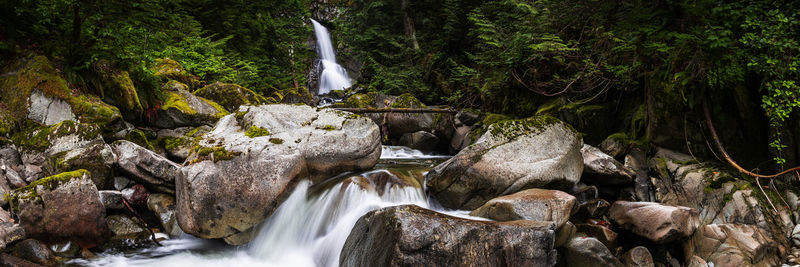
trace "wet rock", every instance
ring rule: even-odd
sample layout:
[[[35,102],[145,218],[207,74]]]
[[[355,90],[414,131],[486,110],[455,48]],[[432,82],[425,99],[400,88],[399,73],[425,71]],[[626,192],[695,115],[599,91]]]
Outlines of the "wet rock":
[[[414,149],[420,150],[424,152],[430,152],[435,151],[439,142],[439,138],[431,133],[424,131],[419,131],[417,132],[404,134],[399,140],[398,145],[405,146]]]
[[[139,206],[143,206],[147,204],[149,193],[147,189],[141,184],[137,184],[132,187],[128,188],[121,191],[124,199],[131,205]]]
[[[578,233],[582,233],[589,237],[595,238],[605,245],[608,249],[614,251],[617,247],[617,242],[618,234],[606,227],[601,225],[595,224],[575,224]]]
[[[588,184],[609,185],[614,185],[627,184],[632,182],[635,175],[635,172],[629,169],[617,160],[594,147],[584,144],[581,150],[584,164],[583,175],[581,181]]]
[[[162,226],[165,232],[172,237],[180,236],[182,232],[178,224],[175,212],[175,202],[174,197],[166,194],[152,194],[148,197],[147,204],[149,209],[157,215]]]
[[[176,81],[171,81],[166,84],[162,90],[166,99],[165,103],[157,111],[156,119],[150,122],[151,125],[160,128],[175,128],[189,126],[212,125],[220,118],[228,114],[228,113],[223,107],[216,103],[207,99],[193,95],[188,90],[186,85]]]
[[[551,266],[555,264],[556,253],[553,249],[554,233],[553,224],[523,220],[510,222],[476,221],[453,217],[411,205],[385,208],[368,213],[359,219],[343,247],[339,262],[340,266],[457,266],[461,265],[490,266],[506,265],[513,266]]]
[[[669,242],[690,236],[698,226],[698,212],[692,208],[677,206],[669,206],[651,202],[637,202],[617,201],[612,204],[609,213],[609,218],[622,227],[638,235],[649,239],[654,242],[661,244]]]
[[[716,266],[741,266],[745,265],[760,266],[777,266],[781,264],[782,255],[777,242],[764,231],[753,225],[727,224],[713,224],[700,227],[690,240],[684,242],[684,252],[688,262],[692,260],[694,255]]]
[[[548,116],[539,116],[520,120],[508,120],[491,125],[486,133],[474,144],[469,146],[450,159],[431,170],[426,177],[428,189],[446,208],[473,209],[479,207],[492,198],[517,192],[529,188],[545,187],[550,188],[570,188],[578,182],[583,168],[583,161],[579,151],[583,140],[571,127],[556,119]]]
[[[571,239],[564,247],[566,266],[571,267],[594,266],[622,266],[622,263],[614,257],[612,253],[605,245],[595,238],[589,237],[576,236]]]
[[[575,197],[564,192],[556,190],[536,189],[528,189],[513,194],[495,198],[487,202],[482,206],[470,213],[469,215],[487,218],[499,221],[525,220],[542,221],[553,221],[558,229],[565,224],[570,217],[575,203]]]
[[[125,238],[135,236],[148,230],[143,228],[136,222],[137,219],[127,215],[111,215],[105,218],[109,228],[116,238]]]
[[[638,246],[631,249],[622,256],[622,261],[626,267],[655,267],[655,265],[651,254],[648,249],[642,246]]]
[[[123,140],[113,142],[111,147],[117,156],[116,165],[132,178],[149,186],[156,191],[167,193],[174,193],[175,182],[181,174],[181,166],[149,150],[129,141]]]
[[[187,233],[203,238],[223,238],[248,231],[269,216],[288,195],[300,179],[308,177],[317,182],[342,172],[372,168],[377,163],[381,152],[380,135],[378,127],[368,119],[348,113],[329,109],[316,110],[308,106],[276,104],[253,107],[242,107],[236,115],[227,116],[220,120],[213,130],[200,138],[197,150],[191,154],[182,170],[184,175],[177,179],[176,210],[180,227]]]
[[[46,245],[39,241],[34,239],[26,239],[15,245],[13,255],[22,259],[35,263],[49,266],[53,266],[57,264],[55,256],[53,253]]]
[[[85,247],[91,247],[105,241],[110,233],[104,219],[105,215],[105,208],[100,200],[98,191],[89,178],[89,174],[85,169],[44,178],[26,187],[15,190],[11,197],[14,207],[18,208],[18,215],[20,219],[20,224],[25,230],[26,235],[30,237],[56,241],[63,240],[72,240]]]
[[[232,111],[238,110],[240,106],[253,106],[267,103],[268,102],[266,98],[251,90],[236,84],[216,82],[206,86],[194,92],[195,95],[217,102],[227,110]]]
[[[106,209],[121,209],[125,208],[123,201],[123,196],[122,192],[113,190],[100,190],[99,193],[101,202]]]
[[[4,221],[0,222],[0,250],[4,250],[8,245],[25,238],[25,231],[20,225],[12,223],[7,217]],[[8,212],[2,211],[6,213]]]

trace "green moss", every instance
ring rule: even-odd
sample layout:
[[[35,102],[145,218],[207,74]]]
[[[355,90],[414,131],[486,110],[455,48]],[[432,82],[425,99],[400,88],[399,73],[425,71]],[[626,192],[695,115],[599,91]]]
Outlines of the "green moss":
[[[246,105],[258,105],[267,103],[267,99],[263,96],[251,90],[236,84],[232,84],[217,82],[204,87],[194,92],[195,95],[217,102],[226,109],[232,111],[238,110],[239,106]]]
[[[161,140],[161,144],[162,142],[164,148],[168,150],[172,150],[177,149],[181,147],[189,145],[193,142],[188,138],[178,137],[172,137],[168,136],[166,137],[162,137]]]
[[[190,137],[197,137],[199,132],[200,132],[201,128],[202,127],[197,127],[190,131],[185,134],[185,136]],[[238,112],[237,115],[238,117]]]
[[[515,120],[508,120],[502,121],[492,124],[492,134],[496,136],[504,136],[510,140],[519,136],[538,133],[544,130],[545,127],[558,123],[561,123],[561,121],[549,115],[538,115],[530,118]],[[573,128],[572,131],[577,133]]]
[[[489,125],[502,121],[510,120],[514,118],[507,115],[491,113],[488,113],[481,122],[481,124],[488,127]]]
[[[7,136],[16,130],[16,121],[13,115],[4,107],[0,105],[0,136]]]
[[[55,175],[43,178],[35,181],[26,186],[19,188],[13,190],[10,194],[7,194],[3,197],[13,206],[18,210],[18,200],[37,198],[39,197],[35,189],[39,186],[43,186],[49,190],[51,190],[64,183],[76,178],[89,177],[90,173],[84,169],[80,169],[75,171],[65,172]]]
[[[106,125],[122,118],[118,108],[107,104],[101,101],[97,96],[91,95],[81,95],[79,96],[70,98],[68,101],[72,107],[74,113],[78,115],[81,122],[94,123],[100,124],[102,126]]]
[[[320,128],[317,129],[321,129],[327,131],[332,131],[336,129],[335,126],[331,125],[326,125]]]
[[[348,119],[356,119],[361,118],[361,116],[357,114],[350,114],[345,117]]]
[[[211,147],[198,146],[193,149],[197,152],[197,157],[189,163],[190,165],[201,161],[208,160],[212,160],[215,162],[226,160],[230,160],[241,154],[240,152],[232,152],[228,151],[223,147],[219,146]]]
[[[185,98],[181,95],[177,93],[173,92],[166,92],[166,96],[167,98],[164,104],[161,108],[163,110],[167,110],[171,108],[178,109],[181,113],[188,114],[196,114],[195,110],[189,106]]]
[[[204,98],[200,98],[208,104],[215,108],[217,111],[217,113],[215,115],[216,118],[220,118],[229,114],[229,112],[223,107],[217,103],[213,101]]]
[[[349,97],[345,102],[345,106],[351,108],[373,108],[376,102],[377,94],[373,92],[366,94],[356,94]]]
[[[134,129],[127,134],[124,139],[132,142],[136,144],[149,149],[150,150],[155,150],[154,146],[151,143],[144,132],[144,131],[138,129]]]
[[[283,144],[284,142],[284,140],[279,138],[270,138],[269,141],[274,144]]]
[[[267,129],[255,126],[251,126],[245,133],[245,135],[251,138],[254,138],[258,137],[271,135],[271,134]]]
[[[426,106],[412,94],[410,93],[404,93],[397,97],[391,105],[392,108],[425,108]]]

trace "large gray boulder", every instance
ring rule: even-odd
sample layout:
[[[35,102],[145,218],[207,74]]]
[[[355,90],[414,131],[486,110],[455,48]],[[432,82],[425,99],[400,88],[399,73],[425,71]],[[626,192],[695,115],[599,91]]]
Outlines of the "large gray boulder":
[[[638,235],[649,239],[654,242],[661,244],[684,238],[692,235],[699,224],[697,210],[687,207],[663,205],[658,203],[648,202],[639,202],[617,201],[612,204],[609,212],[608,217],[623,228],[629,230]]]
[[[553,266],[555,262],[556,252],[553,248],[555,236],[552,223],[548,223],[522,220],[506,222],[477,221],[453,217],[411,205],[386,208],[371,212],[361,217],[356,223],[341,252],[339,266]]]
[[[163,86],[162,90],[166,99],[165,103],[158,109],[156,118],[150,122],[154,126],[161,128],[174,128],[190,126],[213,125],[217,120],[228,113],[222,106],[210,100],[194,95],[188,91],[188,86],[176,81],[171,81]]]
[[[525,189],[545,187],[552,188],[569,188],[576,184],[580,178],[584,165],[580,150],[583,144],[581,136],[568,125],[550,116],[538,116],[526,119],[501,121],[490,126],[485,134],[473,144],[467,147],[450,159],[431,170],[426,176],[428,189],[445,207],[461,209],[474,209],[482,205],[487,201],[498,196],[514,193]]]
[[[342,172],[372,168],[377,162],[381,152],[379,128],[368,119],[348,113],[329,109],[317,110],[309,106],[276,104],[253,107],[249,106],[241,107],[239,113],[222,118],[211,131],[200,138],[197,149],[189,157],[176,184],[176,210],[179,224],[184,232],[203,238],[224,238],[246,232],[269,216],[288,195],[300,179],[309,178],[316,182]],[[248,241],[239,239],[236,243]]]
[[[523,220],[546,221],[551,221],[555,223],[557,229],[566,223],[569,219],[576,201],[575,197],[562,191],[541,189],[528,189],[517,193],[492,199],[479,208],[471,212],[469,215],[483,217],[499,221]]]
[[[156,191],[174,194],[175,182],[181,174],[181,166],[147,149],[127,140],[119,140],[114,142],[111,146],[114,152],[117,156],[116,165],[130,177],[141,183],[145,184]]]
[[[765,231],[754,225],[728,224],[713,224],[700,227],[692,237],[684,243],[684,251],[687,262],[696,256],[716,266],[728,267],[747,266],[780,266],[782,257],[782,253],[777,242]]]

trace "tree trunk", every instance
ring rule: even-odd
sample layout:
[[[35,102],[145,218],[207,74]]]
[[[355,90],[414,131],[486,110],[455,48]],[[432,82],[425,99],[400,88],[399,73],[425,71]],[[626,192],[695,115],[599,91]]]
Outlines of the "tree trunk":
[[[405,31],[408,37],[411,41],[411,45],[415,50],[419,50],[419,45],[415,36],[415,31],[413,21],[409,15],[408,10],[408,0],[402,0],[401,5],[401,9],[403,13],[403,23]]]

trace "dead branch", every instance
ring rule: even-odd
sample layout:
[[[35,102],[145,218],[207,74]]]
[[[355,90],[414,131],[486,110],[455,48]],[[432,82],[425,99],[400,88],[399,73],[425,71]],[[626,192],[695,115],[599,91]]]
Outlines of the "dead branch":
[[[456,110],[444,109],[440,109],[432,108],[434,109],[416,108],[332,108],[336,110],[351,112],[354,113],[457,113],[460,112]]]

